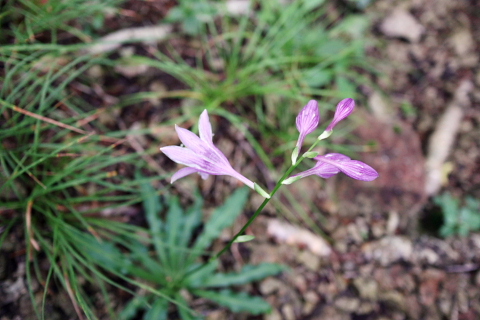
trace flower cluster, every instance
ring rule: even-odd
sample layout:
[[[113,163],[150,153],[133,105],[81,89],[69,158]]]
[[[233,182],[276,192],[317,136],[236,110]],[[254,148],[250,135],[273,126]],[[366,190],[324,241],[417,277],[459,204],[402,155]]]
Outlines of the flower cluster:
[[[322,156],[317,154],[314,158],[317,162],[313,168],[292,176],[282,182],[282,184],[289,184],[301,178],[314,174],[324,178],[329,178],[338,173],[342,172],[354,179],[365,181],[372,181],[378,177],[377,171],[363,162],[356,160],[352,160],[345,155],[337,153],[331,153]],[[301,111],[297,118],[297,128],[300,134],[296,146],[292,155],[292,160],[295,163],[304,140],[305,136],[315,130],[319,122],[318,104],[312,99]],[[349,116],[353,111],[355,107],[355,103],[353,99],[347,98],[338,103],[332,122],[328,125],[326,129],[318,138],[320,140],[327,138],[331,135],[335,126],[342,120]]]
[[[204,180],[210,175],[229,175],[241,181],[267,198],[271,197],[255,183],[233,169],[226,157],[213,143],[213,138],[212,128],[208,116],[207,110],[204,110],[200,116],[199,125],[199,137],[188,130],[175,126],[176,131],[181,141],[184,146],[168,146],[159,149],[173,161],[186,166],[175,173],[172,177],[171,183],[192,173],[199,173]],[[341,172],[354,179],[365,181],[372,181],[378,177],[378,173],[371,167],[360,161],[352,160],[345,155],[337,153],[331,153],[324,155],[308,152],[301,159],[311,155],[316,162],[314,167],[285,179],[281,184],[289,184],[297,180],[310,175],[317,175],[323,178],[329,178]],[[301,111],[296,119],[296,126],[299,132],[299,137],[292,154],[293,165],[298,166],[297,159],[303,144],[305,137],[316,129],[320,121],[320,117],[317,102],[312,99]],[[323,140],[331,135],[335,126],[353,112],[355,105],[354,99],[348,98],[343,100],[338,104],[332,121],[318,138],[318,140]]]

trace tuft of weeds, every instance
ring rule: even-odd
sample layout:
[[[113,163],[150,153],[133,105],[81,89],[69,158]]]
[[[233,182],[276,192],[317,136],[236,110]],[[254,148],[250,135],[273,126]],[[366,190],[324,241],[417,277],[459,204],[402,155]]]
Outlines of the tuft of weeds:
[[[251,296],[245,292],[237,293],[229,287],[247,284],[281,272],[286,269],[279,264],[266,263],[255,265],[245,265],[239,273],[224,273],[216,272],[219,266],[219,259],[206,263],[199,262],[199,258],[209,255],[207,251],[213,241],[218,238],[223,230],[232,225],[245,206],[249,192],[247,188],[238,189],[226,200],[224,204],[216,209],[202,228],[202,212],[203,198],[197,193],[195,197],[195,203],[188,209],[182,209],[176,196],[162,201],[149,183],[143,183],[142,188],[143,203],[150,229],[155,254],[152,256],[143,244],[131,242],[128,254],[118,252],[107,260],[103,259],[108,268],[126,269],[129,274],[154,284],[168,298],[151,295],[139,295],[130,301],[120,315],[121,319],[134,319],[141,310],[145,311],[143,320],[170,319],[169,304],[174,300],[181,319],[200,319],[199,315],[189,310],[186,296],[192,295],[212,301],[236,313],[243,312],[254,314],[262,314],[270,311],[271,307],[263,298]],[[164,209],[164,203],[168,206],[165,219],[161,219],[160,214]],[[194,237],[195,232],[199,235]]]
[[[0,216],[0,223],[8,226],[2,233],[1,241],[5,240],[13,223],[23,223],[25,231],[26,269],[30,297],[35,301],[34,287],[37,282],[44,288],[43,307],[46,303],[48,290],[54,282],[63,287],[69,295],[79,318],[97,319],[94,313],[94,303],[84,291],[80,282],[85,280],[99,286],[110,314],[114,312],[106,292],[106,284],[121,285],[107,277],[95,261],[85,260],[84,249],[78,246],[83,237],[92,236],[99,242],[108,235],[117,234],[134,237],[138,229],[132,226],[111,220],[127,218],[120,215],[106,219],[107,213],[130,207],[140,201],[140,181],[124,175],[128,167],[142,166],[141,157],[136,153],[128,152],[124,145],[125,139],[119,138],[118,132],[101,132],[95,125],[95,121],[84,121],[98,112],[78,96],[73,97],[69,87],[74,83],[82,86],[82,73],[93,65],[105,63],[101,60],[88,56],[73,57],[69,59],[61,58],[56,51],[38,51],[33,53],[17,52],[0,56],[5,67],[0,94],[0,179],[0,209],[7,214]],[[43,269],[41,261],[45,255],[50,263],[47,271]],[[37,316],[43,319],[44,315],[34,303]],[[48,67],[44,65],[45,60],[49,62]]]
[[[442,237],[448,237],[457,235],[462,236],[467,236],[470,232],[474,232],[480,230],[480,200],[470,197],[466,197],[464,205],[461,206],[460,200],[454,197],[449,193],[446,192],[434,198],[434,203],[440,207],[443,218],[443,224],[440,229],[439,232]]]
[[[140,238],[141,229],[124,223],[128,216],[120,213],[126,209],[132,210],[133,205],[141,201],[139,184],[143,182],[128,175],[134,167],[141,168],[146,166],[141,156],[128,150],[125,137],[127,132],[111,131],[97,120],[101,110],[82,99],[81,88],[91,88],[92,82],[84,75],[91,66],[111,64],[110,60],[74,52],[83,44],[70,47],[57,44],[57,42],[69,42],[72,35],[86,42],[90,38],[82,27],[118,1],[22,1],[3,2],[0,23],[9,27],[1,36],[0,41],[13,43],[0,48],[0,173],[0,246],[6,241],[17,241],[11,231],[15,225],[23,225],[26,255],[25,261],[28,290],[36,315],[40,319],[49,318],[44,314],[51,287],[60,286],[68,293],[79,319],[97,319],[96,309],[103,305],[110,318],[114,318],[115,302],[111,301],[106,288],[111,285],[130,291],[122,282],[153,290],[124,277],[120,272],[115,279],[86,255],[86,250],[110,237],[121,235],[126,238]],[[103,297],[97,302],[85,291],[85,286],[95,285]],[[44,293],[39,304],[37,289],[39,284]],[[87,241],[92,236],[97,244]]]
[[[70,43],[73,41],[91,42],[93,31],[100,29],[103,25],[103,21],[106,13],[113,10],[124,0],[94,0],[90,1],[78,0],[8,0],[0,4],[0,24],[5,26],[0,34],[0,43],[4,43],[8,40],[12,40],[16,44],[35,43],[40,41],[55,44],[60,42],[65,43]]]

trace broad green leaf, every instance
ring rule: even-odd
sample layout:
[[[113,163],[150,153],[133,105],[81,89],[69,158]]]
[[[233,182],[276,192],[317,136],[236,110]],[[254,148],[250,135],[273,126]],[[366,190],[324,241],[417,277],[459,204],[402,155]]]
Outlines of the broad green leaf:
[[[204,232],[200,235],[195,244],[194,249],[198,255],[208,248],[213,240],[219,237],[223,229],[232,225],[238,216],[242,211],[246,202],[249,193],[249,189],[245,187],[235,191],[220,208],[217,208],[205,226]]]
[[[223,290],[219,292],[208,291],[204,290],[194,290],[193,293],[199,296],[213,301],[219,304],[228,308],[234,312],[245,312],[256,315],[270,312],[271,307],[266,301],[259,297],[255,297],[251,296],[244,292],[240,293],[235,293],[229,290]]]
[[[204,280],[206,281],[202,283],[202,287],[225,287],[233,285],[239,285],[248,283],[266,278],[266,277],[275,275],[285,270],[287,268],[279,264],[267,263],[256,265],[247,265],[238,273],[217,273],[210,277]]]
[[[143,318],[143,320],[167,320],[168,314],[168,309],[169,303],[166,299],[159,298],[153,303],[151,308],[146,312]]]

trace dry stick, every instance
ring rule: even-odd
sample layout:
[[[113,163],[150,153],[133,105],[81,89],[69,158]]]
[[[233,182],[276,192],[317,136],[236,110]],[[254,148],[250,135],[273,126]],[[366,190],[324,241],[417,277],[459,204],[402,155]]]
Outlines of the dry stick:
[[[70,283],[69,279],[65,273],[64,276],[66,287],[67,293],[74,307],[75,311],[77,314],[79,319],[84,320],[85,318],[75,298],[75,296]]]
[[[74,131],[81,134],[88,134],[88,132],[77,128],[49,118],[36,114],[18,107],[14,105],[9,105],[9,107],[16,111],[26,115],[49,123],[69,130]]]
[[[94,133],[83,130],[63,123],[34,113],[23,109],[9,103],[5,101],[0,99],[0,103],[3,103],[13,110],[40,120],[49,123],[78,133],[83,134],[90,136],[94,135]],[[111,142],[115,143],[124,142],[125,140],[120,139],[106,136],[104,135],[98,135],[103,142]]]
[[[27,231],[31,245],[38,251],[40,251],[40,247],[38,243],[34,238],[33,232],[31,226],[31,218],[32,212],[33,200],[29,200],[27,203],[26,214],[26,223]],[[29,259],[31,262],[32,258],[32,253],[30,249],[29,254]]]
[[[93,114],[81,120],[79,120],[77,121],[77,125],[81,127],[91,122],[92,121],[97,119],[100,115],[102,113],[107,109],[105,108],[100,108]]]

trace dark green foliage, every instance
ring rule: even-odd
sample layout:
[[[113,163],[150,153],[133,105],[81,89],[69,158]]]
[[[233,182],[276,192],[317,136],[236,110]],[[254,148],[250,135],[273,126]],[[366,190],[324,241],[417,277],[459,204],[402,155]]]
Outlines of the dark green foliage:
[[[185,210],[181,208],[176,197],[169,198],[167,211],[165,220],[160,217],[163,206],[155,191],[149,183],[144,183],[142,187],[142,197],[156,254],[154,259],[147,250],[135,250],[136,246],[130,246],[131,253],[122,255],[132,261],[128,274],[153,282],[159,287],[159,291],[176,303],[178,311],[183,319],[197,319],[197,315],[188,310],[187,303],[181,295],[182,290],[186,290],[195,295],[206,298],[228,308],[234,312],[245,312],[256,314],[268,312],[271,308],[262,298],[250,296],[246,293],[237,293],[231,290],[216,291],[215,288],[223,288],[247,284],[279,273],[285,269],[281,265],[273,264],[247,265],[238,273],[217,273],[218,261],[206,262],[199,262],[200,256],[209,255],[207,249],[226,227],[230,227],[242,211],[247,199],[249,192],[248,188],[239,189],[220,207],[215,210],[203,227],[203,231],[194,239],[192,234],[202,223],[202,199],[197,193],[195,202],[191,207]],[[147,320],[161,319],[167,316],[170,304],[165,298],[159,297],[147,296],[142,298],[134,298],[127,306],[121,315],[121,319],[132,319],[140,309],[148,310],[143,317]],[[124,263],[120,257],[110,257],[111,269],[119,269]],[[150,307],[140,301],[152,303]],[[122,265],[114,266],[118,261]]]

